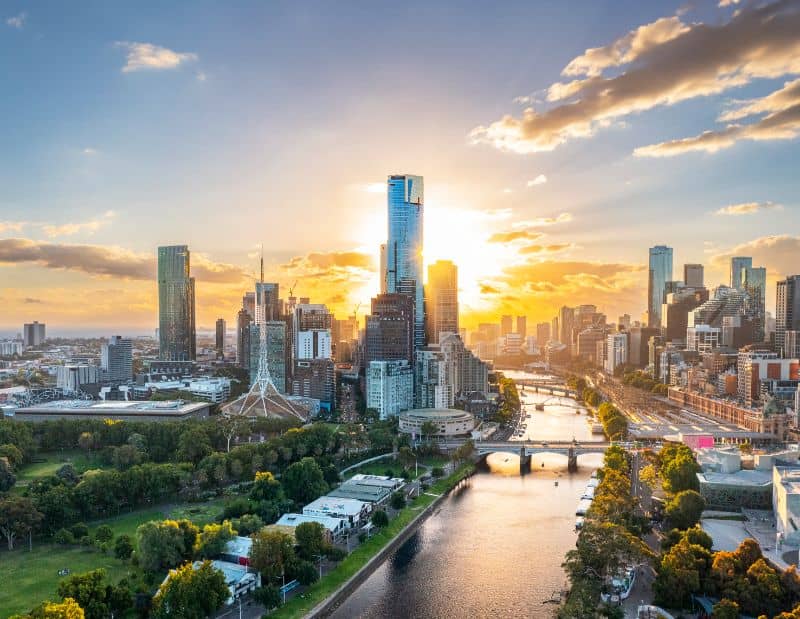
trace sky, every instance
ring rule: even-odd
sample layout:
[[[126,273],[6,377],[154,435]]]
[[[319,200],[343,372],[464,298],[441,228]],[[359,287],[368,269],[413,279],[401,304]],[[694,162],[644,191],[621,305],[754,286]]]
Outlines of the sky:
[[[638,318],[646,308],[647,247],[662,243],[674,248],[676,280],[684,263],[704,263],[708,286],[726,282],[729,257],[748,254],[768,270],[768,306],[774,305],[774,280],[798,272],[798,136],[800,132],[800,1],[602,2],[159,2],[121,3],[3,0],[0,14],[0,334],[18,333],[25,321],[44,321],[50,335],[151,334],[157,323],[156,247],[167,244],[189,244],[197,291],[198,329],[211,329],[219,316],[232,325],[244,291],[252,289],[262,244],[268,278],[341,314],[363,313],[378,288],[378,249],[386,234],[385,180],[390,173],[425,176],[425,262],[449,258],[458,264],[462,322],[468,327],[506,312],[548,321],[560,306],[594,302],[614,320],[623,312]]]

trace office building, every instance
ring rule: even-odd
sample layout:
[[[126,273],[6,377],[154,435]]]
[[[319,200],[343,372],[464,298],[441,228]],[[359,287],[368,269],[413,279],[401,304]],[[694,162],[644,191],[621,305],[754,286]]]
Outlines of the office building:
[[[263,326],[267,359],[267,366],[274,385],[280,393],[287,394],[287,370],[290,366],[289,341],[287,335],[287,324],[281,320],[270,320],[265,322]]]
[[[224,356],[224,351],[226,332],[226,322],[222,317],[216,320],[215,331],[215,347],[218,357]]]
[[[550,323],[544,322],[537,324],[536,331],[536,340],[539,347],[543,349],[550,340],[551,327]]]
[[[377,411],[381,419],[385,419],[396,416],[401,412],[412,409],[414,405],[414,372],[407,360],[397,360],[393,361],[373,361],[368,364],[366,375],[367,389],[366,400],[366,407]]]
[[[0,342],[0,356],[5,356],[22,355],[24,351],[23,341],[18,340],[5,340]]]
[[[61,389],[66,393],[74,393],[98,385],[100,381],[100,372],[98,367],[90,365],[70,365],[58,366],[56,369],[56,386]]]
[[[255,308],[255,292],[250,291],[246,293],[243,297],[242,302],[242,309],[250,316],[251,320],[255,320],[256,313]]]
[[[575,312],[573,308],[564,306],[559,310],[558,323],[559,329],[558,334],[558,338],[560,342],[568,347],[568,353],[572,342],[572,334]]]
[[[113,336],[107,341],[103,342],[101,349],[101,363],[102,377],[103,381],[118,384],[125,384],[133,380],[132,351],[132,344],[131,340],[120,336]]]
[[[296,355],[295,359],[328,359],[332,358],[332,348],[331,331],[327,329],[312,329],[298,332],[296,339],[297,343]]]
[[[527,316],[516,316],[516,332],[524,341],[527,335]]]
[[[414,344],[416,349],[424,345],[425,335],[423,281],[423,239],[424,189],[422,177],[413,175],[391,175],[388,179],[387,201],[388,205],[388,230],[386,256],[387,292],[406,294],[414,300]]]
[[[752,268],[752,257],[731,257],[730,272],[730,287],[739,290],[743,290],[742,283],[742,270],[746,268]]]
[[[407,360],[411,366],[414,360],[414,321],[415,317],[413,300],[406,295],[390,293],[374,297],[371,302],[371,314],[366,317],[365,336],[365,361],[367,365],[372,361]]]
[[[320,401],[320,407],[328,411],[332,410],[335,402],[335,368],[332,358],[320,358],[316,359],[295,360],[292,379],[292,395],[315,399]]]
[[[601,327],[590,327],[578,333],[576,341],[577,347],[577,356],[591,363],[597,363],[597,343],[606,340],[607,334],[605,329]]]
[[[633,327],[629,330],[628,353],[628,363],[638,368],[642,368],[648,365],[649,361],[649,353],[650,349],[649,344],[651,338],[660,335],[660,329],[647,327]]]
[[[159,330],[159,359],[172,361],[195,360],[196,356],[195,307],[195,280],[190,275],[190,252],[186,245],[158,247]]]
[[[721,328],[702,324],[687,327],[686,338],[686,350],[695,351],[701,353],[707,353],[712,351],[720,346],[721,338]]]
[[[631,325],[631,316],[628,314],[619,315],[617,328],[621,331],[626,331],[630,329]]]
[[[800,331],[800,275],[788,276],[785,280],[777,281],[776,300],[775,333],[775,348],[782,357],[789,357],[791,351],[786,348],[786,331]]]
[[[282,302],[279,295],[279,283],[256,281],[255,302],[255,323],[262,324],[267,321],[279,320],[283,314]]]
[[[304,358],[320,358],[324,356],[331,357],[331,340],[330,333],[332,328],[333,318],[327,307],[323,304],[311,304],[306,302],[297,304],[292,315],[292,323],[293,353],[295,359]],[[327,335],[319,334],[327,330]],[[308,299],[301,299],[302,302]],[[309,336],[308,332],[313,332]]]
[[[504,337],[508,334],[513,332],[513,317],[510,315],[502,315],[500,322],[500,337]]]
[[[25,348],[35,347],[44,343],[46,336],[46,329],[45,324],[35,321],[32,323],[25,323],[23,327],[23,344]]]
[[[455,395],[454,385],[449,379],[451,374],[448,370],[447,357],[439,346],[426,346],[416,352],[416,357],[414,366],[415,378],[414,384],[415,392],[415,404],[417,408],[449,408],[453,406]]]
[[[450,261],[440,260],[428,267],[428,279],[425,289],[426,334],[428,343],[437,344],[442,333],[458,333],[458,278],[456,265]]]
[[[251,347],[250,340],[250,326],[252,322],[252,317],[245,308],[242,308],[237,315],[237,354],[236,361],[239,366],[245,368],[250,368],[251,364],[250,359],[250,351]]]
[[[689,313],[707,301],[709,297],[707,289],[686,287],[678,291],[666,295],[666,300],[662,308],[662,330],[666,341],[684,341],[688,324]]]
[[[752,406],[762,400],[767,381],[800,381],[800,361],[796,359],[780,358],[777,353],[770,350],[751,347],[747,347],[739,351],[737,363],[738,387],[739,398],[744,401],[746,406]]]
[[[750,296],[750,307],[754,325],[754,332],[753,341],[757,342],[761,342],[765,341],[766,286],[766,268],[762,267],[744,267],[740,272],[741,288]]]
[[[666,246],[656,246],[649,249],[648,301],[648,327],[661,327],[662,317],[662,308],[665,298],[667,282],[672,281],[673,267],[673,249]]]
[[[684,264],[684,286],[691,288],[704,288],[704,266],[701,264]]]
[[[380,294],[386,294],[387,292],[388,280],[387,243],[380,244],[380,269],[379,273],[380,281]]]
[[[613,374],[617,367],[627,364],[628,360],[628,335],[625,333],[608,334],[605,352],[605,357],[606,361],[605,368],[609,373]]]

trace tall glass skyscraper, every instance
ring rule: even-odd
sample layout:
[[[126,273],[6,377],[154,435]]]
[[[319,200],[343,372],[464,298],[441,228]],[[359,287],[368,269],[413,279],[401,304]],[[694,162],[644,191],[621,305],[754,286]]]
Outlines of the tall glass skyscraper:
[[[752,257],[731,257],[730,283],[730,287],[741,290],[743,290],[742,279],[742,270],[748,268],[752,267]]]
[[[196,356],[195,301],[195,281],[190,275],[190,253],[186,245],[158,247],[159,327],[159,356],[161,360],[179,361],[194,360]]]
[[[667,282],[672,280],[673,274],[673,249],[666,246],[656,246],[649,249],[648,307],[648,327],[661,327],[662,309],[665,298],[665,291]]]
[[[754,326],[754,342],[763,342],[765,335],[764,329],[765,325],[766,280],[766,267],[745,267],[740,271],[741,283],[741,287],[749,294],[750,298],[751,309],[756,319],[756,323]]]
[[[388,232],[386,254],[386,266],[387,292],[407,294],[412,297],[415,303],[414,312],[414,329],[415,349],[425,345],[425,331],[423,289],[423,230],[424,198],[423,177],[414,175],[391,175],[388,179]]]

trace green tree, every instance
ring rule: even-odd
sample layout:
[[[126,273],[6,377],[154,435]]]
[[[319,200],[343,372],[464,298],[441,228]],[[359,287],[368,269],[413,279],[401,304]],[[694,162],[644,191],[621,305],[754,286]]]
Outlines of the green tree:
[[[117,537],[114,544],[114,554],[116,558],[123,560],[129,559],[133,553],[134,547],[130,536],[124,534]]]
[[[439,430],[438,426],[435,422],[428,420],[421,425],[420,430],[422,437],[426,440],[430,440]]]
[[[283,498],[283,491],[280,482],[277,481],[272,473],[267,471],[260,471],[255,474],[254,483],[250,493],[250,498],[254,501],[258,502],[265,501],[275,501]]]
[[[293,570],[295,578],[303,585],[307,586],[312,584],[318,580],[319,578],[317,567],[311,561],[300,560]]]
[[[114,536],[113,529],[108,525],[104,524],[97,527],[95,531],[94,536],[95,540],[102,543],[111,541]]]
[[[253,591],[253,598],[268,610],[279,607],[282,603],[282,599],[280,591],[278,587],[274,585],[265,585]]]
[[[305,457],[287,468],[281,479],[286,495],[298,505],[304,505],[310,503],[329,490],[328,484],[325,482],[322,470],[314,458]]]
[[[740,619],[739,605],[735,602],[727,599],[723,599],[714,605],[712,611],[712,619]]]
[[[108,581],[106,572],[103,568],[81,574],[73,575],[59,583],[57,591],[58,595],[64,599],[70,598],[76,601],[84,611],[86,619],[105,619],[115,612],[123,612],[131,605],[130,594],[124,586],[123,590],[127,592],[127,598],[117,595],[114,586]]]
[[[42,520],[43,516],[36,508],[32,500],[26,497],[10,495],[0,498],[0,533],[6,539],[9,550],[13,550],[15,540],[30,534],[38,527]]]
[[[661,476],[663,480],[663,485],[665,490],[672,493],[678,493],[684,490],[699,490],[699,484],[696,475],[701,469],[691,454],[681,453],[674,458],[670,460],[662,467]]]
[[[205,457],[212,453],[213,449],[208,434],[199,426],[195,426],[184,432],[180,436],[177,454],[180,460],[191,462],[196,465]]]
[[[272,583],[293,565],[296,561],[294,546],[294,537],[283,532],[263,529],[252,536],[253,542],[250,554],[250,562],[253,568],[261,572],[264,583]]]
[[[670,549],[662,558],[654,586],[655,599],[657,604],[671,608],[687,608],[691,603],[691,595],[700,592],[711,563],[711,553],[701,546],[690,543],[685,537]]]
[[[389,522],[388,516],[385,511],[381,509],[378,509],[372,513],[371,520],[372,524],[380,528],[387,526]]]
[[[137,556],[140,566],[147,571],[154,572],[164,568],[174,567],[191,557],[198,531],[196,527],[189,521],[164,520],[164,521],[150,521],[139,526],[137,530],[138,546]]]
[[[39,607],[31,612],[31,614],[19,619],[85,619],[86,615],[78,603],[73,598],[65,598],[62,602],[58,603],[50,602],[45,602]]]
[[[252,514],[245,514],[238,518],[232,519],[232,525],[239,535],[244,536],[249,536],[259,530],[264,526],[264,522],[258,515]]]
[[[16,476],[14,475],[12,466],[8,458],[3,456],[4,457],[0,457],[0,493],[6,492],[12,488],[16,482]]]
[[[675,495],[666,505],[665,514],[667,520],[670,526],[680,529],[687,529],[697,524],[705,506],[705,501],[699,493],[693,490],[684,490]]]
[[[299,555],[305,559],[312,559],[320,555],[323,551],[326,545],[324,528],[319,522],[305,522],[295,527],[295,538]]]
[[[21,450],[12,444],[2,444],[0,447],[0,458],[6,458],[8,461],[12,469],[15,470],[20,466],[21,466],[24,460],[24,456]]]
[[[205,558],[212,558],[217,556],[222,553],[226,545],[237,533],[233,528],[230,521],[226,520],[219,524],[208,524],[204,526],[197,538],[195,546],[195,554],[200,557]]]
[[[224,574],[212,566],[211,562],[206,560],[195,570],[190,562],[170,571],[168,579],[160,586],[154,597],[151,615],[154,619],[202,619],[212,615],[221,608],[230,595]]]
[[[396,510],[400,510],[406,506],[406,502],[405,495],[401,492],[396,492],[391,496],[390,503],[391,507]]]

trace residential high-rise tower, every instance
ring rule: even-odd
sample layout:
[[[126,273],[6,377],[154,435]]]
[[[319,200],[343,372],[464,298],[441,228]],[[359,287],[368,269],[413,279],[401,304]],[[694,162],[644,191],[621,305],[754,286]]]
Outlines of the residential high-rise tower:
[[[456,265],[450,261],[440,260],[428,267],[428,279],[425,290],[426,324],[427,322],[427,342],[433,344],[439,343],[440,333],[458,333],[458,281]]]
[[[159,356],[161,360],[180,361],[194,360],[196,356],[195,303],[195,280],[190,275],[190,253],[187,245],[158,247],[159,327]]]
[[[673,249],[666,246],[656,246],[649,249],[648,303],[648,326],[655,327],[661,327],[662,308],[665,298],[665,293],[667,282],[672,280],[673,268]]]

